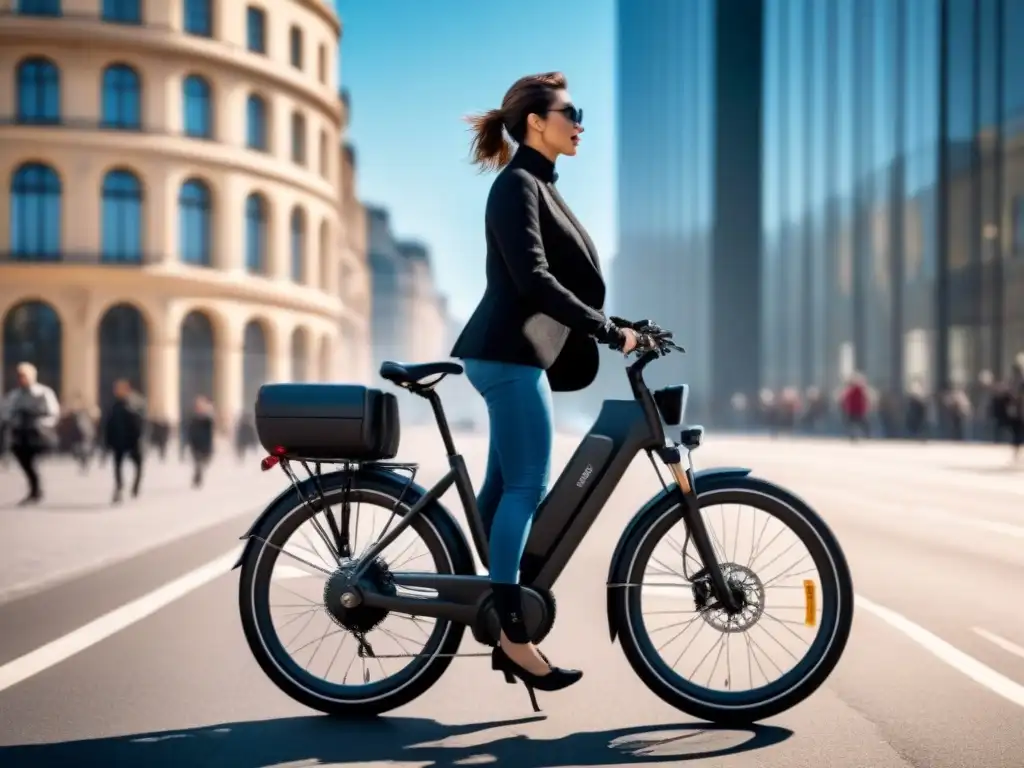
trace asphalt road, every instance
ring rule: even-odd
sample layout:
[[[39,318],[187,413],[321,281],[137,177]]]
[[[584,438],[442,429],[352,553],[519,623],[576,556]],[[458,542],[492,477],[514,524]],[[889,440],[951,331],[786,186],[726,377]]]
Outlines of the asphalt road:
[[[633,510],[659,487],[645,458],[638,459],[558,585],[559,621],[544,648],[555,661],[585,669],[585,680],[567,691],[540,695],[544,716],[533,716],[524,689],[505,685],[480,658],[457,659],[437,685],[419,700],[376,721],[345,723],[325,718],[290,701],[267,680],[249,654],[237,617],[237,572],[228,574],[223,556],[235,546],[252,513],[215,524],[178,541],[0,606],[0,762],[1,766],[225,766],[229,768],[288,765],[403,766],[501,765],[522,768],[700,763],[708,766],[878,768],[1020,768],[1024,760],[1024,622],[1018,607],[1024,561],[1024,467],[1015,471],[1001,448],[725,438],[711,438],[696,456],[698,465],[751,465],[759,475],[790,487],[820,510],[840,539],[853,570],[858,602],[853,634],[841,664],[821,690],[805,703],[753,730],[719,730],[685,717],[656,698],[635,678],[619,648],[609,643],[604,614],[604,583],[610,552]],[[483,442],[465,437],[461,443],[477,478],[482,468]],[[573,441],[560,438],[555,465],[568,460]],[[432,447],[420,441],[407,453],[428,456]],[[436,460],[424,472],[428,482],[441,472]]]

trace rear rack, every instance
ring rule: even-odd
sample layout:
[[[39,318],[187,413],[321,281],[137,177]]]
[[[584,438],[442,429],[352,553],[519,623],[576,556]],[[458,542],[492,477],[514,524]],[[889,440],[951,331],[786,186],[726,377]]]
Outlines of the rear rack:
[[[349,496],[354,477],[365,468],[372,468],[395,472],[408,472],[409,476],[393,506],[387,522],[378,537],[378,542],[387,533],[408,490],[414,483],[420,465],[416,463],[387,461],[353,461],[342,459],[328,461],[288,455],[284,450],[279,448],[261,460],[261,470],[265,472],[279,466],[286,476],[305,507],[309,508],[312,513],[310,521],[338,564],[353,558],[349,532],[351,509]],[[327,500],[321,481],[322,469],[324,465],[340,467],[337,471],[345,473],[345,483],[342,491],[340,519],[336,519]],[[330,533],[324,530],[316,518],[319,512],[324,512]],[[311,479],[315,496],[310,497],[303,491],[302,486]],[[307,480],[301,480],[292,464],[297,464],[305,470],[308,476]]]

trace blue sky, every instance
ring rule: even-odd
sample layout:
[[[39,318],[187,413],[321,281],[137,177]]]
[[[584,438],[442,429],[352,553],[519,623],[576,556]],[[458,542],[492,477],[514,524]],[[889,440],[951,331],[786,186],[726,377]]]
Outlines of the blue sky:
[[[567,76],[574,103],[584,108],[586,131],[578,157],[559,160],[559,188],[594,239],[606,264],[615,253],[614,0],[520,0],[513,4],[457,0],[335,0],[344,27],[340,61],[342,84],[351,91],[352,115],[349,137],[357,149],[359,195],[364,201],[390,208],[395,234],[424,241],[431,249],[440,289],[451,298],[453,314],[464,320],[483,291],[484,247],[483,210],[492,176],[479,174],[468,162],[468,135],[462,116],[498,106],[508,86],[523,74],[561,69]]]

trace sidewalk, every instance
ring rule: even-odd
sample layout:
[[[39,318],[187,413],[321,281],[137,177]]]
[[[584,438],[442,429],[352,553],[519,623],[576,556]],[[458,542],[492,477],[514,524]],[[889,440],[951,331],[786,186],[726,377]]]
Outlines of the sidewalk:
[[[57,458],[42,465],[45,499],[39,506],[16,507],[25,492],[24,478],[13,461],[0,468],[0,604],[77,575],[142,553],[237,517],[240,537],[258,512],[286,487],[288,481],[281,471],[260,472],[260,453],[252,453],[242,462],[222,450],[208,472],[204,488],[191,489],[191,467],[170,451],[165,463],[148,454],[140,497],[134,500],[127,494],[123,504],[112,506],[112,470],[109,463],[83,474],[69,459]],[[417,482],[430,484],[446,469],[441,441],[423,430],[411,429],[403,436],[401,459],[424,462]],[[463,440],[467,454],[478,439],[471,435]],[[131,484],[132,468],[126,464],[126,484]]]

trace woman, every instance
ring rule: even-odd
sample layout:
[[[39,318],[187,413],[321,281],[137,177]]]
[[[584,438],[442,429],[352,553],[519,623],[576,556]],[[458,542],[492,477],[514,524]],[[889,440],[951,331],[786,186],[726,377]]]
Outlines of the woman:
[[[593,242],[556,190],[555,160],[561,155],[575,156],[582,132],[582,111],[573,105],[561,72],[522,77],[507,92],[500,108],[472,118],[474,161],[485,169],[503,169],[492,185],[486,208],[486,291],[450,354],[463,360],[467,378],[487,403],[490,423],[490,453],[478,504],[490,531],[489,560],[494,599],[502,630],[499,646],[494,649],[491,665],[508,679],[519,678],[530,687],[553,692],[580,680],[582,672],[552,667],[530,641],[523,624],[518,569],[534,514],[547,489],[553,436],[551,391],[580,391],[594,380],[598,369],[597,341],[629,353],[638,343],[634,331],[615,327],[602,312],[606,290]],[[513,157],[505,132],[519,145]]]
[[[22,506],[39,503],[43,497],[37,462],[41,456],[55,449],[58,445],[57,426],[60,416],[60,407],[54,391],[49,387],[38,382],[38,374],[35,366],[27,362],[22,362],[16,367],[17,387],[7,394],[0,406],[0,425],[5,425],[12,453],[25,475],[29,487],[27,496],[20,502]]]

